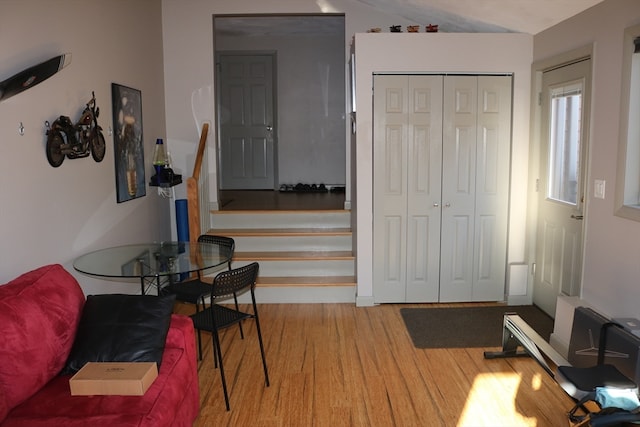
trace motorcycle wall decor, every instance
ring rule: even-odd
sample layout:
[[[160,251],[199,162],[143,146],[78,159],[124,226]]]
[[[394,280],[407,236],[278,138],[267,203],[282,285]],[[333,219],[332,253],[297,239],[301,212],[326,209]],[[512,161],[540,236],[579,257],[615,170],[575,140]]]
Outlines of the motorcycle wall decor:
[[[95,94],[92,90],[92,98],[86,105],[79,120],[74,124],[68,116],[60,116],[50,126],[49,121],[45,122],[47,139],[46,144],[46,158],[52,167],[59,167],[67,156],[70,159],[88,157],[90,153],[95,162],[101,162],[105,156],[106,145],[102,130],[97,121],[99,114],[99,109],[96,105]]]

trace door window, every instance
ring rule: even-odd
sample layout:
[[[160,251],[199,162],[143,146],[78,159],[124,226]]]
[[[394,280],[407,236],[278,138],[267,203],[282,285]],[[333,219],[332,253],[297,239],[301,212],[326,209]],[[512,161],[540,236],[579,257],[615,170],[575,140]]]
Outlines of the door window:
[[[549,155],[548,198],[576,206],[578,205],[578,180],[580,169],[580,152],[582,105],[582,83],[579,82],[552,88],[550,94],[551,104],[549,121],[550,125],[550,131],[549,140],[550,144]]]

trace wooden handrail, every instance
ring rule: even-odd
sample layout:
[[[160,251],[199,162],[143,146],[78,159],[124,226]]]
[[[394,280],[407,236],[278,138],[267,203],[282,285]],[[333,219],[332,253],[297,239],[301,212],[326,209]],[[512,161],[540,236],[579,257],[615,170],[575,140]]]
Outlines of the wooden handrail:
[[[194,165],[192,176],[196,181],[199,181],[201,170],[202,162],[206,145],[206,142],[208,133],[209,125],[208,123],[203,123],[202,130],[201,134],[197,153]]]
[[[208,123],[203,124],[192,176],[186,179],[187,189],[187,193],[189,224],[189,238],[190,242],[195,243],[201,233],[200,204],[199,196],[200,190],[199,182],[209,127]]]

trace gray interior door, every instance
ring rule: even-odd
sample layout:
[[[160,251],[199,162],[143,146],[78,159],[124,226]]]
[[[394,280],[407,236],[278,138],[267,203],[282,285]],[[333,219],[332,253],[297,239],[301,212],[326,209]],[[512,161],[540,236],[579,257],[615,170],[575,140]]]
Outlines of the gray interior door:
[[[219,153],[220,189],[275,189],[274,144],[274,76],[273,65],[274,59],[272,54],[240,54],[221,52],[218,56],[218,119],[220,135]]]

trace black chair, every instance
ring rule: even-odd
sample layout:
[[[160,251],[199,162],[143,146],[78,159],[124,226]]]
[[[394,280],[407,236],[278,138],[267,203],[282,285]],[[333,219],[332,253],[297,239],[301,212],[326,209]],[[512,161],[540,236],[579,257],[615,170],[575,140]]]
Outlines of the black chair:
[[[202,311],[205,307],[206,298],[211,294],[212,283],[203,279],[203,272],[199,271],[197,278],[171,284],[162,289],[164,293],[172,294],[176,296],[176,301],[187,303],[194,304],[197,312]],[[215,244],[230,251],[230,257],[226,267],[231,270],[232,259],[235,249],[235,241],[231,237],[212,235],[200,235],[197,242],[201,242]],[[202,359],[201,336],[199,330],[197,336],[198,343],[199,359]],[[238,309],[237,297],[234,295],[236,309]],[[239,325],[241,336],[243,336],[242,325]]]
[[[637,384],[620,371],[613,365],[605,363],[607,336],[607,331],[613,327],[623,329],[622,325],[614,322],[606,322],[601,325],[599,340],[596,365],[589,367],[557,366],[556,382],[572,397],[578,402],[569,412],[569,419],[580,426],[603,427],[616,426],[624,423],[640,421],[639,407],[632,411],[615,408],[603,408],[598,412],[592,413],[585,405],[589,400],[594,400],[596,388],[602,387],[625,390],[637,396],[638,390]],[[586,415],[576,415],[580,411]]]
[[[229,400],[225,376],[219,335],[219,331],[253,317],[255,321],[262,359],[266,386],[269,386],[269,379],[255,296],[255,289],[259,266],[257,262],[248,265],[219,273],[214,279],[210,292],[211,303],[209,307],[192,315],[194,326],[198,331],[207,331],[211,333],[215,361],[219,361],[219,366],[227,411],[230,410]],[[252,313],[240,311],[236,306],[236,310],[220,303],[221,301],[246,291],[250,292],[252,303]]]
[[[637,392],[638,388],[635,382],[619,371],[615,366],[605,363],[606,348],[607,340],[607,331],[612,327],[623,329],[622,325],[614,322],[607,322],[601,325],[596,365],[588,367],[559,366],[557,369],[558,373],[557,377],[557,381],[566,392],[575,399],[578,400],[595,391],[596,387],[610,387],[622,389],[631,389]]]

